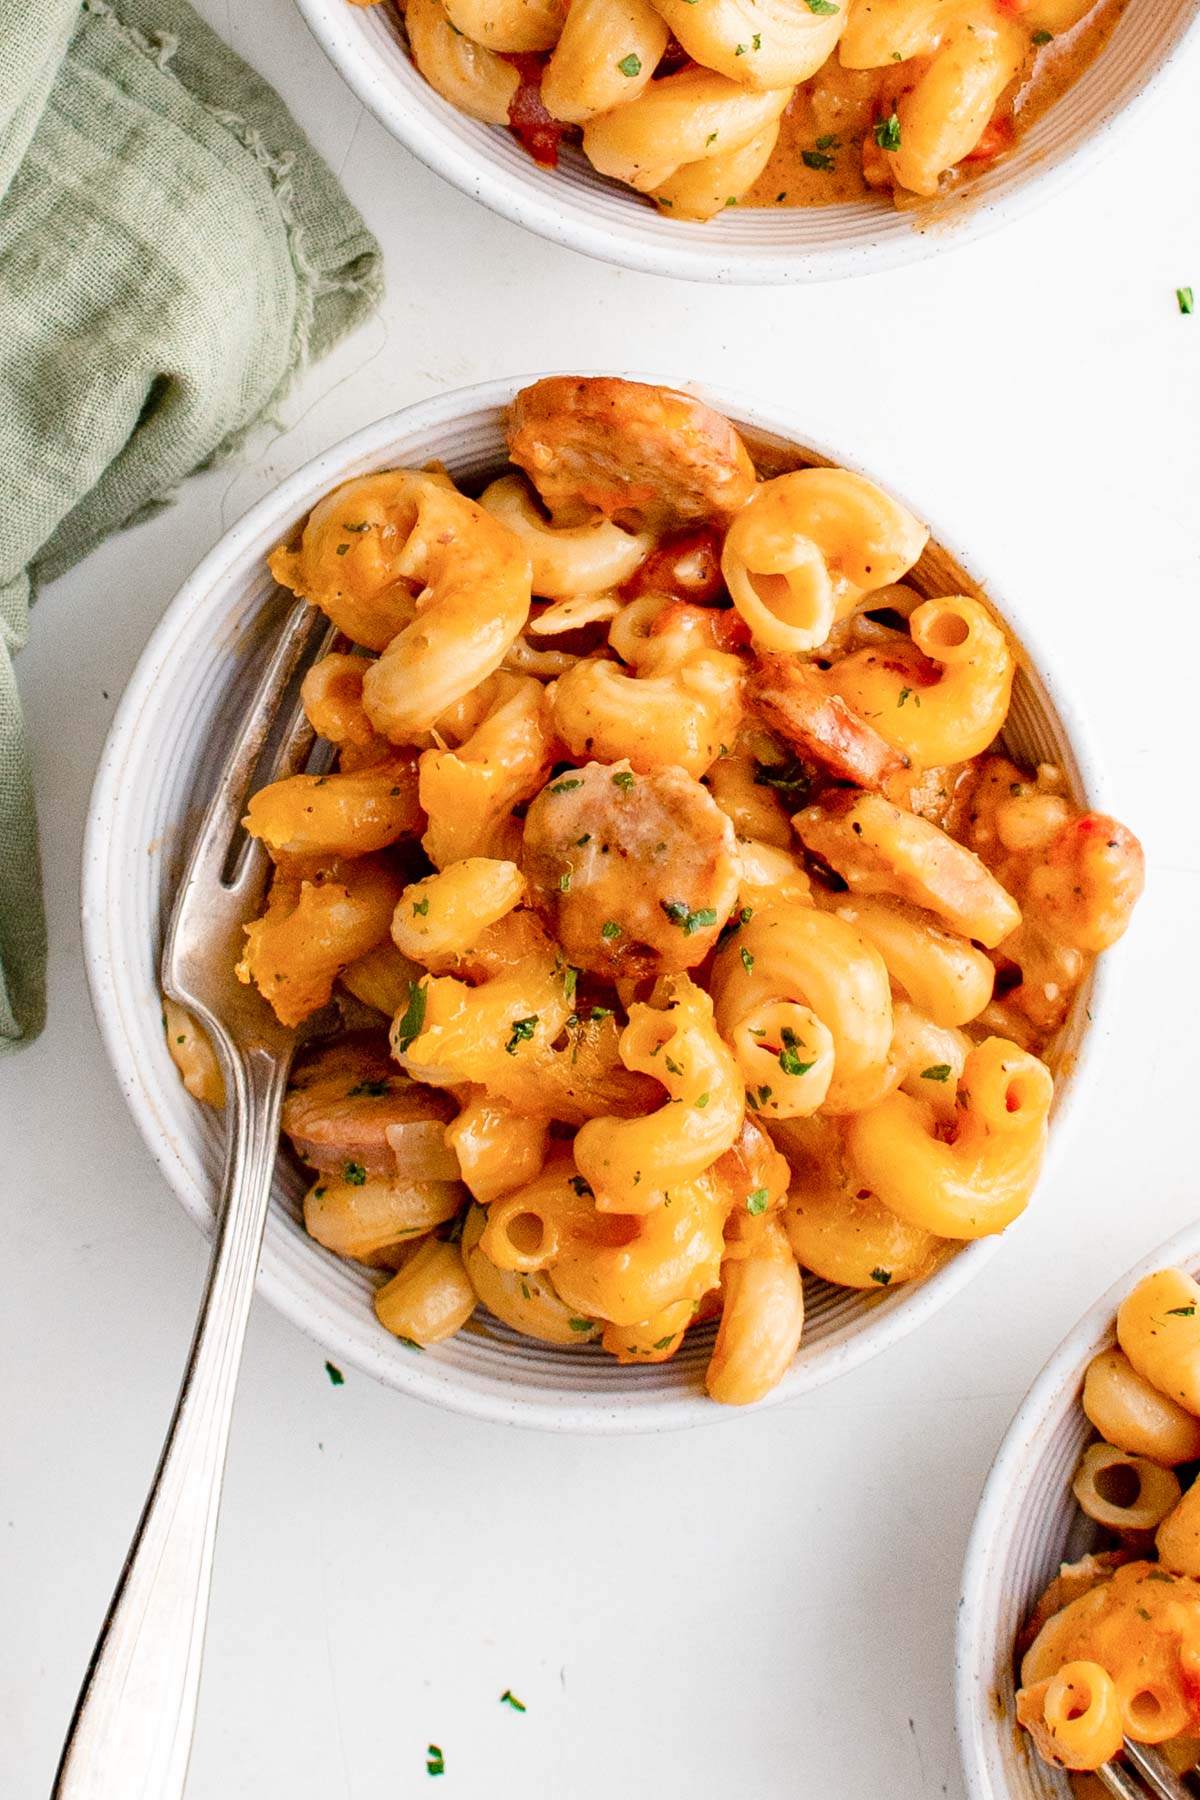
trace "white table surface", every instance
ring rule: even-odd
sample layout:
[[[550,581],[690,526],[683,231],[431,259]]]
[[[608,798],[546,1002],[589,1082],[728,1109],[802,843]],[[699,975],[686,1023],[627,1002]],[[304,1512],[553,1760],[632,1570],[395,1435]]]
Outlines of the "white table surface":
[[[527,237],[447,187],[398,149],[341,85],[287,0],[203,0],[202,13],[279,88],[361,206],[387,252],[388,294],[376,317],[304,381],[276,433],[264,433],[237,464],[189,481],[169,512],[113,541],[42,597],[20,669],[40,796],[51,933],[50,1026],[37,1046],[0,1064],[6,1248],[0,1263],[0,1795],[15,1800],[45,1796],[75,1692],[159,1451],[200,1292],[206,1249],[158,1178],[107,1069],[87,1000],[76,907],[81,835],[92,772],[122,687],[164,603],[219,533],[279,478],[355,427],[410,400],[494,374],[586,365],[711,380],[790,409],[811,436],[845,446],[912,496],[1032,611],[1102,741],[1116,809],[1145,840],[1150,889],[1124,945],[1107,1042],[1055,1173],[974,1289],[896,1351],[792,1409],[720,1416],[711,1430],[611,1442],[512,1432],[435,1412],[352,1375],[334,1389],[320,1348],[259,1304],[250,1327],[223,1514],[190,1800],[388,1800],[427,1793],[426,1744],[445,1750],[444,1795],[649,1800],[913,1800],[962,1794],[951,1720],[952,1634],[961,1558],[981,1483],[1018,1397],[1069,1324],[1127,1265],[1196,1215],[1199,827],[1196,805],[1200,316],[1180,317],[1173,290],[1200,281],[1200,176],[1190,70],[1100,168],[1010,231],[910,269],[828,288],[718,291],[623,273]],[[507,1687],[527,1704],[523,1717],[498,1702]]]

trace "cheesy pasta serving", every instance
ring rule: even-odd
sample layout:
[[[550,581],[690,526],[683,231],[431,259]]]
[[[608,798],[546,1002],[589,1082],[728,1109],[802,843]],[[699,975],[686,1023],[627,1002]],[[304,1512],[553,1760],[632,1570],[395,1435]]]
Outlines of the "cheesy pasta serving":
[[[413,61],[430,86],[458,109],[488,124],[509,127],[537,163],[555,167],[561,142],[578,143],[595,170],[649,197],[665,216],[703,221],[738,203],[773,207],[841,203],[881,192],[903,205],[930,198],[995,162],[1099,51],[1125,0],[398,0]]]
[[[1063,1567],[1039,1602],[1023,1636],[1017,1715],[1045,1761],[1070,1771],[1080,1800],[1108,1792],[1083,1774],[1121,1756],[1124,1740],[1157,1746],[1179,1775],[1200,1767],[1200,1484],[1200,1284],[1178,1268],[1147,1275],[1122,1302],[1116,1319],[1116,1344],[1096,1357],[1086,1371],[1082,1407],[1098,1435],[1086,1450],[1072,1482],[1076,1500],[1108,1546]]]
[[[802,1272],[868,1292],[923,1278],[963,1241],[1000,1231],[1028,1204],[1045,1146],[1056,1038],[1095,954],[1120,936],[1142,885],[1140,846],[1124,826],[1074,805],[1056,768],[1020,768],[994,747],[1008,712],[1015,657],[1001,625],[978,598],[908,585],[928,532],[906,509],[858,474],[809,466],[762,478],[733,425],[688,395],[614,379],[551,378],[521,391],[510,412],[510,468],[470,497],[439,470],[381,470],[329,493],[269,563],[277,580],[324,611],[345,640],[305,676],[302,701],[335,764],[273,783],[253,796],[245,823],[276,863],[265,914],[249,925],[239,971],[292,1026],[338,997],[348,1030],[300,1057],[283,1126],[312,1175],[304,1222],[325,1248],[392,1272],[375,1303],[386,1328],[424,1346],[461,1328],[479,1303],[515,1330],[556,1345],[598,1342],[623,1364],[665,1361],[691,1329],[717,1319],[707,1388],[721,1402],[754,1401],[781,1379],[799,1345],[804,1315]],[[194,1093],[218,1098],[194,1028],[173,1015],[169,1036]]]

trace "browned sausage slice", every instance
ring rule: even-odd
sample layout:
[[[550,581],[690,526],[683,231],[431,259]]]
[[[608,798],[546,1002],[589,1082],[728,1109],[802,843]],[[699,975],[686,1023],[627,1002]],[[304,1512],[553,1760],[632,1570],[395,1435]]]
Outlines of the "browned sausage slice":
[[[905,759],[839,697],[825,690],[817,672],[789,656],[764,651],[756,656],[751,666],[747,691],[754,709],[772,729],[806,759],[817,762],[837,778],[864,788],[879,789],[887,779],[905,767]]]
[[[512,460],[526,471],[557,523],[570,524],[599,513],[633,529],[677,530],[691,523],[726,520],[746,502],[756,485],[755,468],[738,433],[729,421],[687,393],[617,378],[550,377],[519,392],[510,410],[509,447]]]

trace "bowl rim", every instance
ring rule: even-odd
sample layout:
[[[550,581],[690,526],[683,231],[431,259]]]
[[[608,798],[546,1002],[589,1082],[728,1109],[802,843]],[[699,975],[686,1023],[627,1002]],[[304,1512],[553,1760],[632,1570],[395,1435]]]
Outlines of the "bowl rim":
[[[1006,1564],[995,1550],[1011,1538],[1012,1491],[1033,1475],[1055,1427],[1079,1406],[1083,1375],[1092,1358],[1115,1342],[1115,1320],[1119,1305],[1137,1282],[1160,1268],[1179,1266],[1195,1271],[1200,1264],[1200,1224],[1194,1222],[1164,1240],[1115,1279],[1067,1332],[1035,1377],[1008,1426],[981,1493],[964,1558],[955,1649],[955,1724],[968,1800],[1012,1800],[1011,1795],[994,1786],[987,1768],[986,1745],[1017,1726],[1007,1713],[998,1716],[991,1699],[995,1661],[995,1605]]]
[[[183,1209],[208,1236],[213,1228],[212,1196],[195,1188],[165,1132],[138,1073],[136,1045],[126,1032],[120,1002],[120,972],[110,957],[107,933],[107,846],[121,801],[121,776],[149,694],[172,659],[176,633],[224,584],[255,539],[288,527],[355,467],[394,448],[397,437],[413,437],[508,406],[517,391],[542,375],[498,377],[412,403],[355,431],[310,459],[255,503],[217,541],[182,584],[153,631],[125,687],[102,750],[89,801],[83,845],[81,903],[84,960],[92,1006],[110,1065],[143,1140]],[[274,1255],[270,1217],[256,1285],[282,1315],[345,1363],[407,1394],[483,1420],[555,1430],[624,1434],[716,1423],[739,1413],[691,1392],[630,1405],[521,1394],[519,1380],[503,1393],[476,1390],[460,1373],[440,1368],[432,1358],[408,1357],[401,1366],[359,1342],[289,1274],[284,1260]],[[871,1318],[848,1320],[821,1343],[820,1354],[805,1360],[803,1346],[787,1377],[752,1410],[784,1404],[854,1369],[908,1335],[963,1288],[1000,1246],[1000,1236],[970,1241],[920,1285],[881,1299]],[[982,582],[952,539],[931,526],[933,538],[979,584],[1041,682],[1073,754],[1090,804],[1103,808],[1108,786],[1088,727],[1040,654],[1035,632]],[[1090,1001],[1091,1017],[1060,1090],[1042,1183],[1056,1163],[1101,1042],[1116,983],[1112,950],[1094,965]],[[870,476],[835,448],[805,437],[789,414],[761,408],[738,394],[707,384],[688,387],[731,418],[739,430],[776,438]],[[671,385],[670,377],[641,373],[625,378]],[[887,492],[910,504],[889,481]],[[557,373],[613,374],[579,369]]]
[[[1125,98],[1105,103],[1079,143],[1063,152],[1042,155],[1010,192],[949,209],[923,230],[915,223],[908,233],[823,249],[799,249],[770,254],[684,240],[681,227],[663,220],[678,236],[659,240],[592,223],[574,212],[571,185],[564,180],[561,201],[524,175],[518,180],[475,158],[454,140],[438,109],[450,104],[430,89],[435,104],[418,107],[358,47],[354,14],[360,9],[344,0],[295,0],[306,25],[342,78],[384,129],[427,168],[493,212],[525,230],[593,258],[640,272],[693,281],[747,286],[821,282],[895,269],[979,239],[1040,206],[1111,152],[1115,136],[1133,126],[1164,80],[1177,73],[1200,41],[1200,0],[1178,0],[1183,25],[1171,45],[1140,73]]]

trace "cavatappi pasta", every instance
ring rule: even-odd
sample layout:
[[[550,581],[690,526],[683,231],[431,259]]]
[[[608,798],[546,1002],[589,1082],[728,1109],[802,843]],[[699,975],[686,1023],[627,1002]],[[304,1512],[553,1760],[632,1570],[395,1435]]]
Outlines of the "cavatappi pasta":
[[[1094,1358],[1085,1375],[1081,1406],[1098,1435],[1086,1449],[1072,1484],[1077,1504],[1098,1527],[1096,1552],[1063,1567],[1036,1607],[1022,1637],[1016,1714],[1046,1761],[1079,1774],[1079,1793],[1091,1793],[1081,1774],[1120,1756],[1124,1739],[1156,1746],[1179,1775],[1200,1767],[1200,1325],[1200,1285],[1185,1271],[1166,1268],[1137,1283],[1118,1309],[1115,1345]]]
[[[270,569],[353,638],[308,672],[302,699],[337,760],[256,792],[245,823],[275,859],[264,915],[248,925],[239,971],[290,1025],[337,998],[351,1028],[299,1057],[282,1126],[311,1175],[304,1222],[322,1246],[390,1273],[377,1305],[385,1327],[422,1345],[459,1329],[477,1300],[512,1328],[557,1345],[593,1342],[629,1365],[668,1359],[693,1327],[720,1318],[707,1382],[718,1401],[751,1402],[781,1379],[803,1330],[803,1274],[874,1293],[925,1276],[966,1240],[1002,1230],[1029,1202],[1045,1147],[1057,1034],[1095,954],[1121,932],[1141,887],[1141,848],[1120,824],[1078,809],[1056,769],[1021,769],[993,746],[1007,714],[1015,658],[1001,625],[975,596],[922,596],[906,582],[928,534],[908,511],[858,474],[807,467],[762,480],[733,425],[688,395],[613,379],[557,378],[523,389],[509,413],[511,468],[471,498],[437,472],[385,471],[349,482],[320,502]],[[190,1024],[171,1015],[172,1048],[196,1094],[213,1099]]]
[[[885,195],[905,207],[947,191],[1007,154],[1019,135],[1099,52],[1125,0],[398,0],[414,65],[451,105],[488,124],[507,125],[539,164],[555,167],[561,142],[577,143],[597,171],[649,197],[665,216],[703,221],[732,206],[812,206]]]

